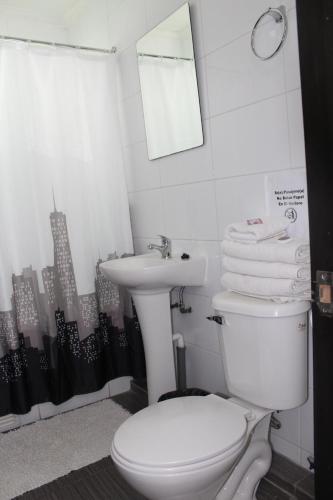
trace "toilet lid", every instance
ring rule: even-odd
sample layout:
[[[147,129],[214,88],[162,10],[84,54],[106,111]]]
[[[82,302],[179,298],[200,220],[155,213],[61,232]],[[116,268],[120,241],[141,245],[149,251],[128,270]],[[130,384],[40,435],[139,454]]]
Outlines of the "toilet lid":
[[[201,462],[222,454],[238,445],[243,439],[246,433],[247,425],[245,414],[247,410],[215,395],[205,396],[193,396],[171,399],[150,406],[131,417],[121,425],[114,437],[113,446],[116,452],[128,462],[138,465],[156,467],[173,467]]]

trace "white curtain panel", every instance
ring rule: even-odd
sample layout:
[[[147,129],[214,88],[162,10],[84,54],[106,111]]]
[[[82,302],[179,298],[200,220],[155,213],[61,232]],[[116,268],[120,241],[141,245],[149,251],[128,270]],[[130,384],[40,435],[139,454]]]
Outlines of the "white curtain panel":
[[[127,194],[125,182],[117,111],[115,70],[113,56],[62,48],[52,48],[18,42],[7,42],[0,43],[0,294],[0,312],[12,309],[12,274],[19,275],[23,269],[30,266],[37,271],[39,286],[42,291],[41,269],[54,265],[53,244],[50,223],[50,213],[54,211],[54,200],[57,211],[65,213],[66,217],[78,294],[90,294],[95,288],[96,263],[99,258],[106,259],[111,252],[117,251],[118,255],[132,251],[132,241]]]

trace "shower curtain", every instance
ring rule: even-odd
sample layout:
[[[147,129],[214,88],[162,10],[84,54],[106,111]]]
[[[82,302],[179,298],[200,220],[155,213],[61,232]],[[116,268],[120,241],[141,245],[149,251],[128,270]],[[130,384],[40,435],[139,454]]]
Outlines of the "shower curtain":
[[[0,43],[0,376],[0,417],[9,413],[21,414],[28,412],[32,405],[48,401],[58,404],[75,395],[99,390],[110,379],[125,375],[144,376],[144,360],[139,326],[124,292],[104,278],[99,269],[100,262],[133,252],[127,195],[123,171],[120,135],[117,113],[115,68],[112,56],[62,48],[52,48],[9,41]]]

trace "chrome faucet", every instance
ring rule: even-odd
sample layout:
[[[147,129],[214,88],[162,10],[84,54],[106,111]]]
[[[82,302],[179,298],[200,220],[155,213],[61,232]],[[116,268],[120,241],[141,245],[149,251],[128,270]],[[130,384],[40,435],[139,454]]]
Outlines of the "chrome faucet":
[[[167,259],[171,257],[171,240],[165,236],[161,235],[157,235],[161,237],[161,245],[158,245],[150,243],[147,245],[148,249],[156,249],[160,251],[163,259]]]

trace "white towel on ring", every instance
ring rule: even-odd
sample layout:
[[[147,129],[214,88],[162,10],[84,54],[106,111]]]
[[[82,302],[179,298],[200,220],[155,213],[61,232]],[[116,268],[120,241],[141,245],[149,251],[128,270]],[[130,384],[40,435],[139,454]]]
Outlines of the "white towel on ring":
[[[248,245],[249,244],[228,240],[223,240],[222,245],[222,254],[237,258],[270,262],[278,262],[295,264],[300,263],[310,263],[310,250],[309,243],[304,240],[290,238],[286,240],[273,239],[264,241],[260,243]]]
[[[228,272],[222,275],[221,284],[228,290],[248,295],[264,298],[283,297],[298,298],[304,300],[309,300],[311,296],[311,288],[310,281],[300,281],[289,279],[268,278],[248,276],[235,273]]]
[[[224,256],[222,260],[223,270],[244,275],[257,276],[257,277],[294,279],[295,280],[306,281],[310,280],[311,273],[309,264],[296,264],[272,262],[267,262],[236,258],[228,256]]]
[[[233,223],[228,225],[225,230],[225,238],[237,241],[241,241],[250,243],[254,243],[278,236],[286,235],[287,234],[286,230],[290,223],[290,220],[286,217],[262,217],[255,219],[249,219],[244,222],[238,223]]]

